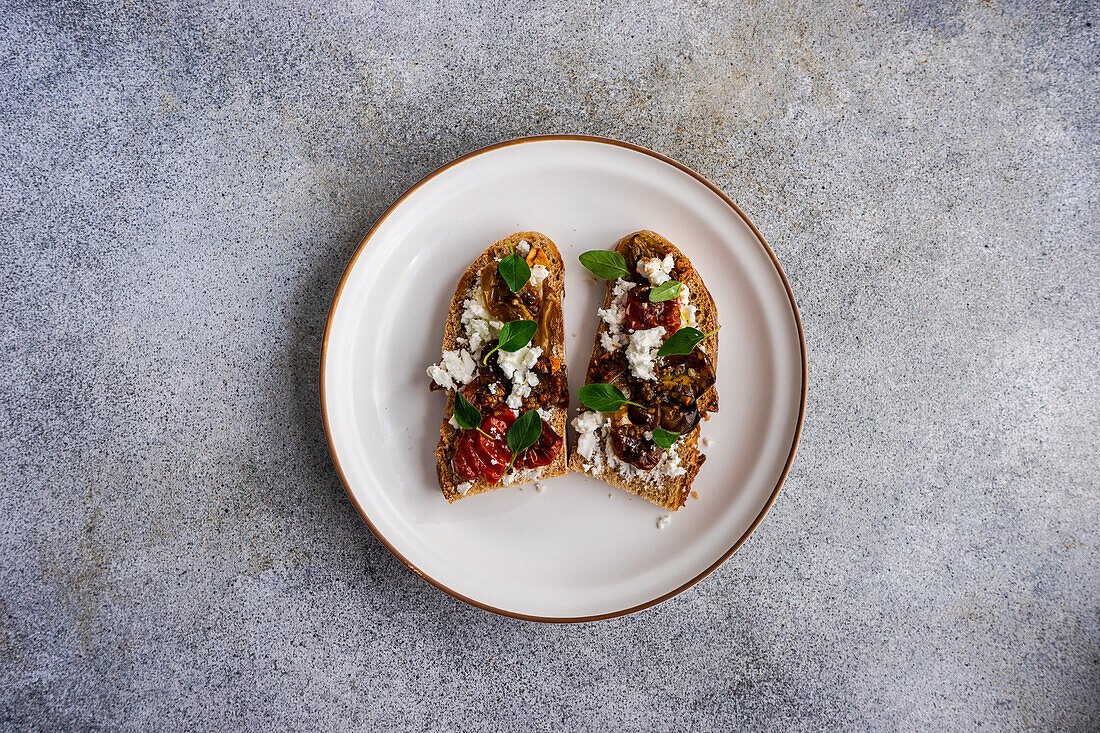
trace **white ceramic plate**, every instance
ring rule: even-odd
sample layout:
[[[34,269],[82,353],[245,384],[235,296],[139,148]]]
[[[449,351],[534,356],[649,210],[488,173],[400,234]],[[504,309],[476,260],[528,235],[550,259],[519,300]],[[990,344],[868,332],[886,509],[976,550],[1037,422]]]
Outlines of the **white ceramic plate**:
[[[805,351],[794,298],[774,256],[748,219],[716,188],[680,164],[641,148],[600,138],[556,136],[509,141],[471,154],[433,173],[410,190],[376,223],[354,255],[334,298],[325,335],[321,366],[321,400],[332,456],[353,504],[381,541],[421,576],[460,599],[498,613],[541,621],[578,621],[623,614],[658,603],[697,582],[737,549],[770,507],[794,455],[805,401]],[[459,276],[484,247],[517,230],[538,230],[556,242],[566,264],[565,325],[571,392],[583,383],[604,285],[590,282],[576,258],[583,250],[611,248],[624,234],[646,228],[664,235],[693,260],[718,304],[721,327],[718,381],[720,411],[704,424],[702,434],[714,441],[694,487],[698,494],[660,531],[656,523],[667,511],[578,473],[546,482],[544,491],[512,487],[448,504],[437,486],[434,453],[444,405],[443,393],[429,393],[425,367],[439,359],[444,321]]]

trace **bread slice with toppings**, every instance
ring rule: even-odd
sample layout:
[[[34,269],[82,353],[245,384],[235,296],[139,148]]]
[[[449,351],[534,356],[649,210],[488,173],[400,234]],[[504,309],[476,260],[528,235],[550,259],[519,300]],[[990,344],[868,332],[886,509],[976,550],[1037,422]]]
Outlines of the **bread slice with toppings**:
[[[568,404],[562,307],[564,288],[564,265],[556,245],[543,234],[528,231],[515,233],[488,247],[463,273],[450,304],[445,325],[441,361],[427,369],[433,391],[446,390],[444,418],[436,451],[438,480],[445,498],[450,502],[496,489],[565,475],[567,455],[564,443]],[[506,409],[517,417],[529,410],[537,410],[543,425],[539,443],[516,456],[515,464],[496,481],[493,472],[502,470],[498,460],[511,460],[504,424],[484,422],[495,414],[507,423]],[[534,320],[538,327],[530,342],[513,353],[494,349],[506,321]],[[532,276],[517,294],[512,291],[498,270],[500,262],[514,252],[527,262]],[[488,437],[478,431],[461,429],[455,415],[457,389],[480,411]],[[558,439],[557,450],[552,456],[554,436]],[[485,469],[472,477],[479,465]]]
[[[718,343],[717,333],[704,338],[689,354],[677,356],[654,356],[675,330],[690,326],[708,335],[719,329],[717,308],[698,271],[676,246],[653,231],[639,231],[622,238],[614,250],[625,258],[628,275],[608,281],[585,384],[612,384],[640,407],[622,406],[614,412],[597,412],[583,406],[573,422],[576,433],[569,460],[570,470],[587,474],[674,511],[684,505],[706,456],[698,449],[700,423],[719,408],[715,383]],[[673,300],[650,303],[647,292],[671,279],[681,282],[680,294]],[[676,442],[666,451],[652,439],[653,429],[678,428]]]

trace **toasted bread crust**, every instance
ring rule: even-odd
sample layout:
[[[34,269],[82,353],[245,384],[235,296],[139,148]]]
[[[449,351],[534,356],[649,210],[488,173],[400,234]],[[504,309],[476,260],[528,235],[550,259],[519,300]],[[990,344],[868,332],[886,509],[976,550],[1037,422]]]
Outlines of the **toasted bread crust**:
[[[540,232],[516,232],[491,245],[468,267],[459,282],[449,308],[445,327],[442,352],[458,349],[457,338],[462,335],[461,313],[468,291],[477,281],[480,271],[493,260],[509,254],[508,240],[515,242],[526,240],[532,248],[541,247],[550,259],[549,275],[543,282],[544,301],[556,300],[556,318],[550,323],[549,355],[565,363],[564,328],[562,317],[562,302],[564,294],[564,263],[554,242]],[[454,451],[454,444],[460,432],[449,423],[454,410],[454,392],[448,391],[444,417],[435,454],[437,458],[437,475],[444,497],[452,503],[460,499],[484,493],[507,486],[515,486],[521,483],[490,484],[483,478],[478,478],[464,495],[456,488],[463,481],[453,474],[451,461]],[[567,451],[563,449],[549,465],[531,471],[532,478],[522,483],[564,475],[567,471]],[[567,419],[567,409],[551,406],[549,425],[564,439]]]
[[[639,496],[672,511],[678,510],[687,500],[693,483],[706,456],[698,450],[700,427],[693,429],[674,446],[687,473],[675,478],[664,478],[654,484],[635,478],[627,478],[606,464],[593,471],[584,470],[585,459],[572,446],[568,464],[570,470],[587,474]],[[693,264],[683,282],[690,290],[689,303],[697,307],[697,328],[706,334],[719,328],[716,304]],[[624,236],[616,246],[616,252],[625,253],[628,244],[638,234],[646,234],[657,243],[661,256],[670,254],[675,258],[689,259],[673,244],[654,232],[644,230]],[[601,342],[601,335],[608,330],[607,324],[600,320],[596,331],[586,384],[590,383],[592,371],[598,356],[604,352]],[[718,411],[718,394],[716,384],[698,400],[699,409],[709,418],[709,413]],[[703,341],[699,348],[703,349],[717,370],[718,334]],[[609,308],[613,300],[614,281],[607,281],[604,308]]]

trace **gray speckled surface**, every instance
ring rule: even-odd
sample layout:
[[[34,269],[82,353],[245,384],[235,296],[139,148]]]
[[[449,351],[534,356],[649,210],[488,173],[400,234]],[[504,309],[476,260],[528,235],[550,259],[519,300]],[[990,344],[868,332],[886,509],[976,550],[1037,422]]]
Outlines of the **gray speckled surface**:
[[[275,3],[263,9],[151,2],[8,4],[0,28],[0,295],[0,478],[0,726],[13,729],[442,728],[491,729],[1094,729],[1100,716],[1100,328],[1100,170],[1098,5],[1085,3],[724,3],[399,3]],[[374,217],[418,178],[460,154],[501,139],[553,131],[615,136],[676,157],[716,182],[754,219],[783,263],[801,307],[810,357],[811,393],[800,452],[775,508],[742,550],[696,589],[634,617],[581,626],[536,626],[469,609],[407,572],[362,525],[331,468],[317,411],[317,362],[326,309],[345,262]]]

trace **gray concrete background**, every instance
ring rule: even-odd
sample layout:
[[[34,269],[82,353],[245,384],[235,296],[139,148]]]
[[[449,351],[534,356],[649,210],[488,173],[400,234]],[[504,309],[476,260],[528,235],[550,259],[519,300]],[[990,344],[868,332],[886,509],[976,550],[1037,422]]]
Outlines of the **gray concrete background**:
[[[169,5],[155,2],[5,4],[0,41],[0,294],[0,551],[0,725],[7,729],[554,729],[558,730],[1095,729],[1100,717],[1100,369],[1100,155],[1097,4],[846,3],[400,2]],[[358,519],[329,463],[317,407],[317,364],[326,309],[345,262],[372,221],[418,178],[459,155],[504,138],[554,132],[586,132],[635,142],[684,161],[728,191],[769,239],[799,299],[810,357],[810,397],[800,452],[773,512],[737,555],[693,591],[634,617],[581,626],[537,626],[476,611],[433,589],[395,561]]]

